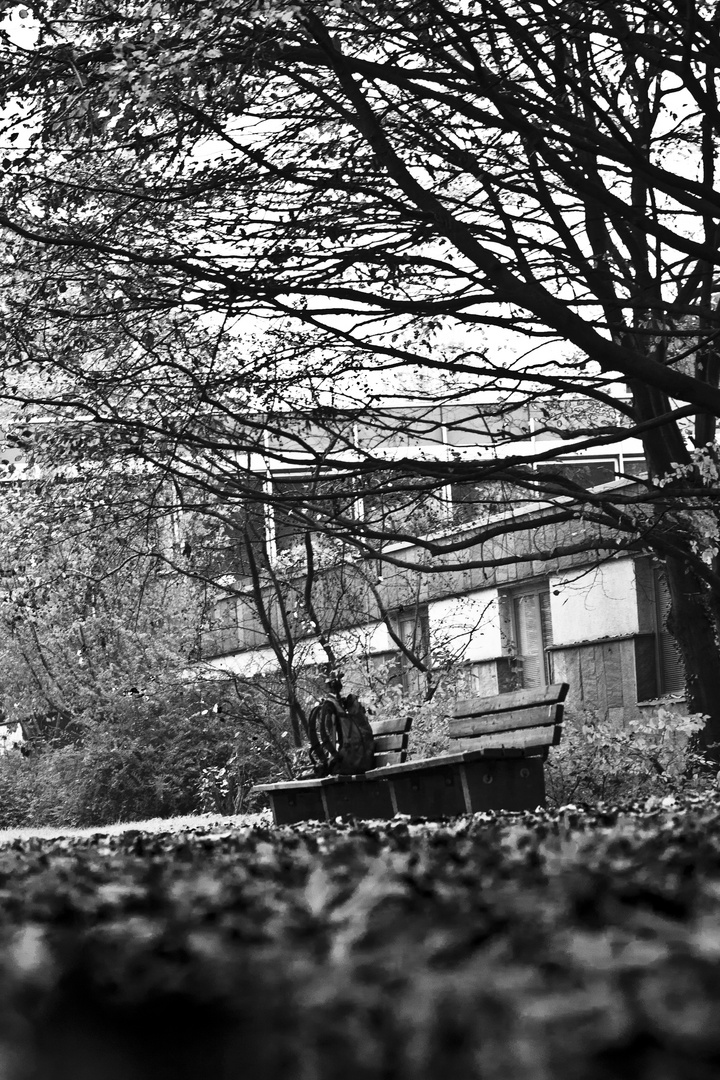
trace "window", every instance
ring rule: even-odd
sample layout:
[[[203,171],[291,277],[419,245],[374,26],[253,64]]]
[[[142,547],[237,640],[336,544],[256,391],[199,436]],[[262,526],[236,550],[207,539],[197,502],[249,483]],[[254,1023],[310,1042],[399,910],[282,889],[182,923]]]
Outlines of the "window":
[[[634,477],[647,477],[648,473],[647,463],[644,456],[625,456],[623,460],[621,472]]]
[[[447,443],[451,446],[474,446],[491,444],[497,441],[507,442],[530,438],[530,422],[528,405],[484,404],[444,406],[443,411]]]
[[[498,486],[487,483],[460,482],[451,485],[452,516],[454,524],[462,524],[487,516],[493,510],[497,510]]]
[[[380,693],[390,688],[402,687],[403,683],[400,659],[397,651],[387,651],[363,656],[362,662],[365,668],[368,686],[373,691]]]
[[[552,683],[551,661],[547,649],[553,644],[549,589],[547,583],[538,586],[522,588],[501,596],[501,617],[506,648],[515,666],[515,681],[521,688],[532,688]]]
[[[225,529],[227,544],[222,551],[217,551],[216,562],[218,576],[224,572],[247,578],[251,571],[251,557],[257,563],[262,563],[267,550],[267,521],[266,508],[263,501],[264,487],[262,475],[250,475],[243,478],[243,483],[248,492],[248,499],[243,503],[238,502],[234,492],[228,492],[226,504],[227,515]]]
[[[487,519],[490,515],[507,511],[513,506],[525,501],[528,497],[527,491],[519,486],[503,481],[459,482],[451,484],[452,519],[454,524],[460,524]]]
[[[371,478],[375,492],[365,494],[363,500],[363,515],[367,525],[390,536],[397,532],[429,532],[447,523],[449,509],[443,489],[435,490],[432,482],[388,473],[378,473]]]
[[[211,656],[219,656],[234,652],[238,647],[238,622],[237,601],[233,596],[214,603],[210,609],[207,628],[202,632],[201,651],[204,658]]]
[[[276,550],[282,551],[290,549],[301,540],[303,533],[307,527],[301,518],[307,513],[305,506],[300,503],[297,511],[290,506],[280,505],[275,505],[273,509],[274,531]],[[295,498],[299,501],[310,494],[312,485],[311,481],[283,479],[273,481],[273,493],[288,499]]]
[[[428,610],[424,607],[416,607],[410,610],[403,611],[398,617],[398,634],[404,646],[416,657],[424,663],[430,663],[430,639]],[[415,696],[424,696],[426,685],[426,674],[417,668],[405,654],[401,653],[400,662],[403,693]]]
[[[603,459],[577,458],[572,460],[568,459],[558,459],[550,463],[538,467],[538,473],[562,476],[572,482],[586,488],[590,488],[614,481],[616,477],[617,467],[617,459]]]
[[[379,450],[397,447],[410,447],[443,443],[442,413],[439,407],[431,408],[418,406],[383,409],[366,415],[356,422],[356,439],[359,447]]]
[[[489,421],[482,413],[482,406],[445,406],[443,411],[446,428],[446,435],[447,443],[452,446],[471,446],[486,445],[491,443],[494,429],[490,427]]]
[[[330,410],[319,409],[309,412],[293,413],[287,412],[266,414],[264,419],[266,443],[272,452],[286,455],[283,460],[301,462],[307,459],[310,454],[326,452],[332,446],[336,448],[349,448],[353,442],[353,427],[352,420]]]
[[[303,541],[304,534],[312,525],[312,521],[316,518],[325,524],[332,524],[333,517],[352,517],[355,500],[350,479],[336,476],[313,478],[294,476],[273,479],[273,494],[284,501],[275,504],[273,508],[274,536],[276,551],[287,551]]]

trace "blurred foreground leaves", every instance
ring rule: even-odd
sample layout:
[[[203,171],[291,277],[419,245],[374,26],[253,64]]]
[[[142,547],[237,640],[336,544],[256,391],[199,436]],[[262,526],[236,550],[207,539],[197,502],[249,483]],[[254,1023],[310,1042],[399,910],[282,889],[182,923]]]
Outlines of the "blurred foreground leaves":
[[[499,1080],[710,1078],[720,1070],[720,810],[709,797],[631,806],[478,816],[437,823],[407,821],[193,829],[153,834],[139,832],[15,841],[0,848],[0,1079],[51,1080],[235,1077],[353,1080],[368,1077],[426,1080],[442,1075]]]

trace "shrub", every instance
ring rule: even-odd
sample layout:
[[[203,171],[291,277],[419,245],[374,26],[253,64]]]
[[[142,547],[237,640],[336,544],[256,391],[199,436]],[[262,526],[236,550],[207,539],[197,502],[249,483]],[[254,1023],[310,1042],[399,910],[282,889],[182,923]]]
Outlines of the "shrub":
[[[197,792],[198,809],[203,812],[214,812],[231,815],[258,809],[264,802],[263,796],[252,795],[254,786],[265,781],[287,779],[284,768],[287,738],[287,732],[269,724],[265,730],[242,728],[234,733],[234,744],[231,754],[219,764],[207,765],[201,771]]]
[[[162,701],[144,696],[126,699],[114,711],[100,719],[83,718],[77,722],[78,735],[72,744],[35,744],[29,758],[14,750],[0,756],[0,827],[47,826],[83,827],[156,817],[171,817],[210,809],[230,814],[247,808],[249,788],[278,767],[279,754],[272,739],[266,737],[265,718],[249,698],[231,702],[224,712],[219,705],[221,687],[213,704],[190,699],[180,691]]]
[[[79,777],[80,763],[76,750],[69,746],[51,748],[39,746],[30,757],[23,756],[17,748],[0,755],[0,828],[11,828],[33,825],[60,826],[74,824],[72,804]]]
[[[686,788],[708,786],[714,782],[713,774],[700,768],[704,763],[692,750],[692,737],[703,727],[704,717],[685,717],[667,708],[659,708],[657,713],[630,721],[622,726],[610,723],[589,711],[567,714],[562,742],[551,751],[546,767],[549,804],[557,806],[570,803],[624,802],[657,794],[681,791]]]

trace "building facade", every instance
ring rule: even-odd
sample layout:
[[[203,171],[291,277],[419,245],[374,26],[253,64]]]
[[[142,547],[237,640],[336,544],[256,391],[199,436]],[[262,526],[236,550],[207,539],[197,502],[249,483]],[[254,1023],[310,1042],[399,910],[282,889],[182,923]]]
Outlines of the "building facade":
[[[684,683],[682,666],[666,626],[668,596],[660,567],[649,554],[619,553],[603,546],[603,532],[576,522],[538,524],[538,505],[512,508],[513,531],[480,544],[468,543],[459,559],[433,560],[422,570],[423,550],[397,543],[387,550],[395,562],[374,566],[356,555],[324,567],[317,577],[317,603],[340,660],[394,665],[407,693],[421,693],[421,674],[403,655],[400,642],[431,664],[461,667],[474,693],[489,695],[563,680],[570,684],[568,706],[617,722],[635,718],[666,700],[681,701]],[[254,590],[239,580],[233,594],[219,600],[203,640],[204,663],[217,670],[252,676],[272,671],[277,662],[258,612]],[[320,665],[327,657],[300,613],[295,627],[298,663]],[[472,516],[451,517],[444,535],[472,536]],[[269,599],[266,608],[280,636],[289,613],[278,611]],[[571,467],[598,469],[598,461],[574,460]],[[289,532],[283,532],[280,553],[290,550]],[[609,487],[627,487],[633,480],[611,479]],[[570,546],[584,550],[547,557],[548,552],[566,550]],[[412,572],[397,563],[421,564]],[[616,476],[621,466],[608,455]],[[528,528],[521,528],[523,513],[528,517]]]

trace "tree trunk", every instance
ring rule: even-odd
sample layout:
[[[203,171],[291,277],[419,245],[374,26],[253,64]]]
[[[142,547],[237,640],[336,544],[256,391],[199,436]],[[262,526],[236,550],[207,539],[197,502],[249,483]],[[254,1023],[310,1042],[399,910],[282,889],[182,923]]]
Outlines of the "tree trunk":
[[[708,718],[705,726],[698,736],[697,749],[715,761],[720,762],[720,648],[717,623],[707,590],[688,564],[676,558],[665,558],[666,575],[671,601],[671,610],[667,628],[675,640],[681,653],[685,670],[688,707],[692,714],[703,714]]]
[[[683,661],[688,708],[691,714],[704,714],[707,718],[706,725],[697,738],[695,749],[720,763],[720,646],[716,605],[708,585],[693,570],[691,560],[665,554],[659,544],[656,552],[664,564],[670,599],[670,613],[666,627],[677,644]],[[668,479],[674,478],[678,465],[691,466],[692,456],[676,420],[645,432],[642,440],[651,477]],[[670,402],[664,393],[638,382],[632,388],[634,406],[639,420],[644,421],[660,418],[672,412]],[[676,480],[666,489],[668,502],[654,505],[658,523],[670,512],[670,517],[683,503],[684,495],[681,484]],[[682,541],[681,524],[672,537],[676,541]]]

